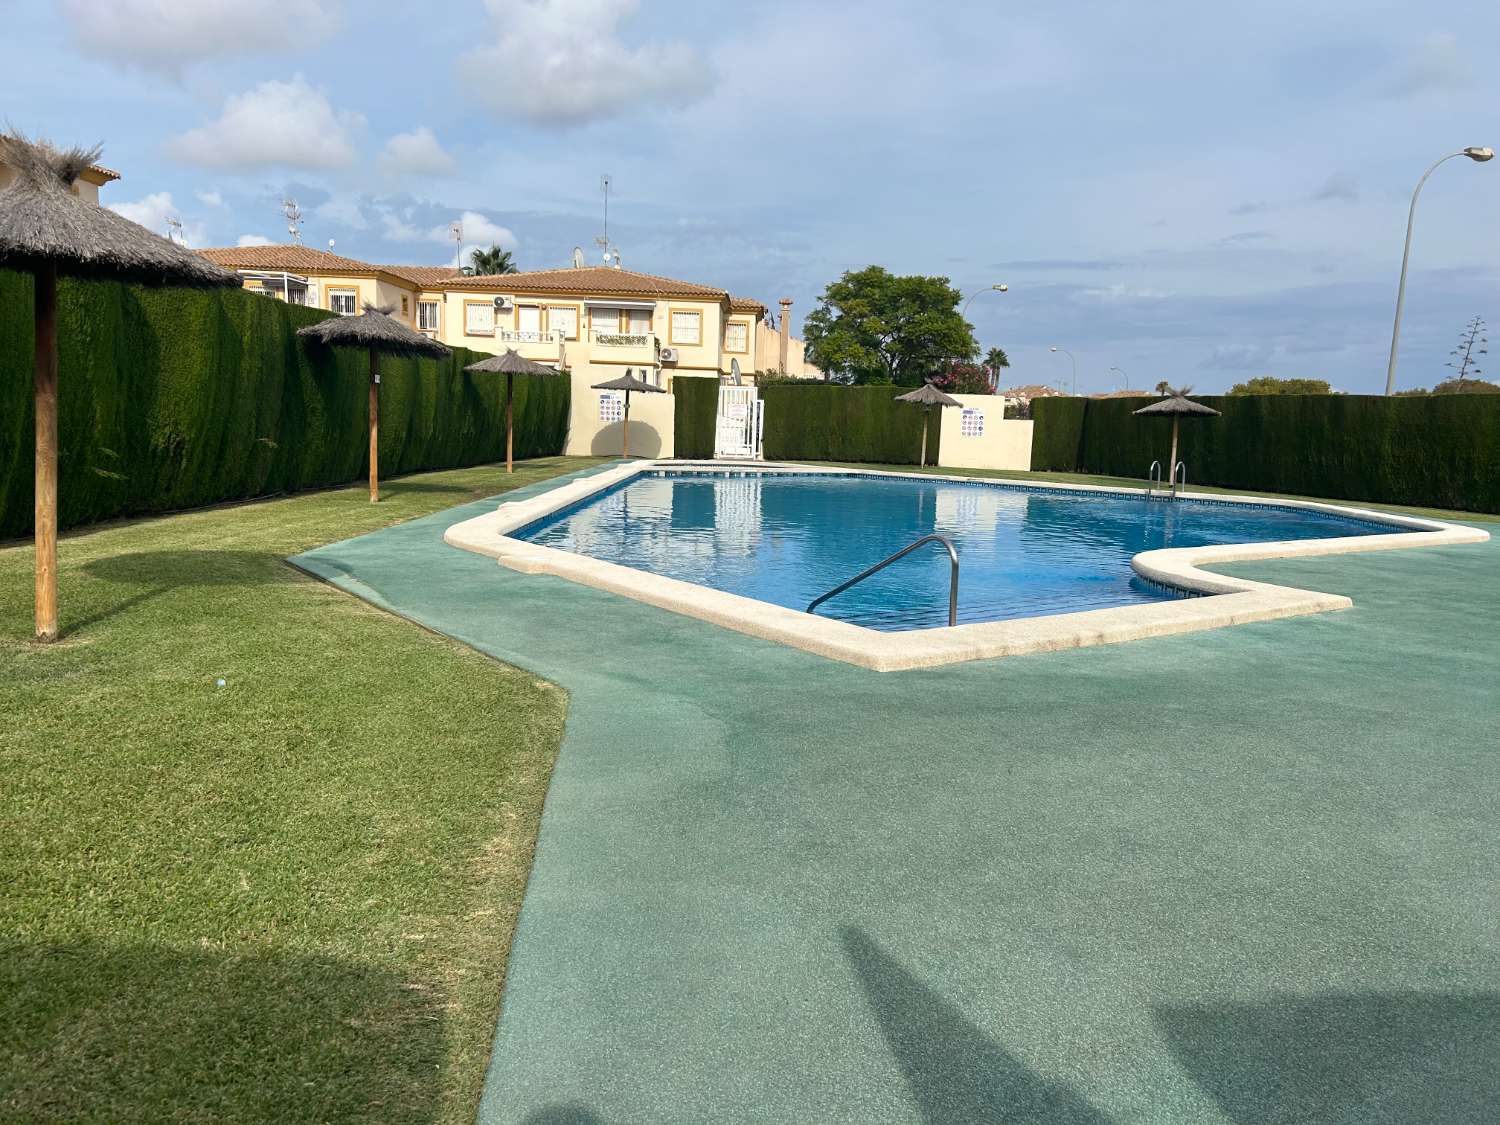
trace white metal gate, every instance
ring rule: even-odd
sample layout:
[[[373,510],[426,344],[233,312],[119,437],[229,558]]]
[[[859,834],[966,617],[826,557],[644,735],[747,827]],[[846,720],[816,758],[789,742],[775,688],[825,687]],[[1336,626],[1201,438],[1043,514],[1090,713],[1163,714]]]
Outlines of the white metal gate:
[[[721,385],[718,390],[715,458],[761,459],[761,443],[763,428],[763,402],[759,400],[757,387]]]

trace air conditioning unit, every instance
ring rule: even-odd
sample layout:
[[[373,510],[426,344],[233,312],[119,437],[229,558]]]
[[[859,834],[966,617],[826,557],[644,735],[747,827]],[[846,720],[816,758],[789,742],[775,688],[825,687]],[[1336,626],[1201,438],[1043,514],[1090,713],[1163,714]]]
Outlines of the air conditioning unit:
[[[498,312],[507,312],[512,311],[513,306],[509,297],[503,295],[494,297],[493,304],[494,309]]]
[[[671,347],[664,347],[660,349],[659,359],[663,363],[676,363],[679,357],[678,349]]]

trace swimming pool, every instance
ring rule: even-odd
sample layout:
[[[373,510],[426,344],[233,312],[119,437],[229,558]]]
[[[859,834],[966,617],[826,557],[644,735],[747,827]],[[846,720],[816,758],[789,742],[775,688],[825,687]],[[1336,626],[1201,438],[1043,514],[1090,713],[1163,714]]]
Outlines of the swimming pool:
[[[1147,501],[1138,494],[1072,490],[895,475],[648,469],[508,533],[512,538],[800,611],[814,598],[924,535],[935,533],[952,539],[960,559],[958,623],[1006,621],[1182,598],[1183,590],[1142,580],[1131,568],[1133,555],[1160,549],[1390,534],[1392,525],[1313,509],[1203,500]],[[947,625],[949,562],[941,547],[931,544],[817,608],[819,615],[887,633]]]

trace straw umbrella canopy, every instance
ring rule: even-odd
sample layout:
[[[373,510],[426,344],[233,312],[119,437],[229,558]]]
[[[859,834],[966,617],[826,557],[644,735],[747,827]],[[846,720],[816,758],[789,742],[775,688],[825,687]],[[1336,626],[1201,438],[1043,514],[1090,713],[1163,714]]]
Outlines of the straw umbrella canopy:
[[[390,316],[391,307],[378,308],[367,303],[359,316],[335,316],[298,330],[298,335],[323,346],[357,348],[369,351],[368,419],[369,437],[369,496],[372,503],[379,501],[378,470],[379,370],[378,357],[382,354],[406,357],[441,358],[451,353],[445,346],[407,327]]]
[[[631,392],[646,393],[665,393],[662,389],[635,377],[632,370],[627,368],[625,375],[610,381],[592,385],[592,389],[601,390],[616,390],[625,392],[622,448],[622,457],[629,458],[628,446],[629,430],[630,396]]]
[[[1172,419],[1171,453],[1168,465],[1168,479],[1175,478],[1180,420],[1182,416],[1218,416],[1221,412],[1188,398],[1191,388],[1187,387],[1180,390],[1168,388],[1166,397],[1136,410],[1134,414],[1139,416],[1170,415]]]
[[[919,389],[896,397],[896,401],[908,402],[922,405],[923,411],[923,423],[919,466],[925,466],[925,456],[928,434],[929,413],[932,407],[961,406],[960,402],[939,390],[930,383],[925,383]]]
[[[503,373],[506,377],[505,393],[506,441],[506,470],[508,474],[513,473],[513,379],[516,374],[555,376],[561,374],[560,370],[524,358],[513,349],[508,349],[503,353],[466,366],[465,372]]]
[[[34,281],[35,508],[35,632],[39,641],[50,642],[58,636],[56,568],[57,510],[57,396],[56,283],[59,276],[171,286],[220,287],[240,286],[240,279],[197,254],[73,193],[72,187],[99,156],[99,149],[58,149],[45,142],[32,142],[17,134],[0,134],[0,162],[13,170],[14,180],[0,194],[0,267],[31,273]]]

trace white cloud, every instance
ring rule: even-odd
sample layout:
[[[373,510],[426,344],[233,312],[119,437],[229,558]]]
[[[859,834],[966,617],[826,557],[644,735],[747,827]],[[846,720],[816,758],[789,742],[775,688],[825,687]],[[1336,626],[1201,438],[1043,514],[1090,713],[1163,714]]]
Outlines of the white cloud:
[[[487,249],[490,245],[497,245],[507,249],[514,249],[518,244],[517,238],[510,229],[494,223],[481,213],[466,211],[461,215],[462,233],[465,244],[465,254],[476,245]],[[430,229],[427,236],[430,241],[452,243],[452,236],[449,226],[446,224]]]
[[[444,149],[430,128],[423,126],[410,132],[394,135],[387,142],[379,158],[380,170],[391,175],[439,176],[452,172],[456,166],[454,158]]]
[[[275,167],[310,169],[344,168],[355,160],[355,133],[364,126],[364,118],[355,112],[335,110],[325,95],[298,75],[288,82],[269,80],[249,91],[228,97],[218,120],[187,132],[168,142],[168,153],[188,163],[227,169],[245,169]]]
[[[1474,85],[1476,78],[1472,49],[1461,45],[1457,36],[1450,32],[1435,32],[1428,35],[1421,45],[1411,53],[1385,85],[1386,96],[1399,99],[1413,98],[1432,93],[1444,93],[1464,90]]]
[[[340,0],[299,0],[294,11],[263,0],[79,0],[60,0],[60,10],[80,48],[91,55],[174,74],[190,63],[215,57],[251,54],[279,54],[295,51],[326,38],[337,26],[342,5]]]
[[[458,77],[470,96],[508,118],[518,116],[543,125],[577,125],[625,114],[644,105],[687,106],[703,98],[714,85],[713,69],[699,52],[682,42],[649,42],[634,47],[621,40],[617,26],[637,9],[639,0],[486,0],[496,35],[495,41],[466,53],[459,59]]]
[[[370,225],[365,213],[361,199],[356,195],[344,193],[335,193],[314,209],[314,214],[324,221],[336,223],[357,230],[367,230]]]
[[[255,234],[241,234],[235,243],[239,247],[252,247],[274,245],[273,240],[263,236]]]
[[[182,219],[170,192],[158,192],[149,194],[138,201],[109,204],[109,209],[159,235],[169,236],[168,219]],[[203,224],[184,222],[182,234],[188,245],[202,245],[207,234]]]
[[[225,204],[222,196],[220,192],[216,190],[209,190],[207,191],[195,191],[195,196],[200,202],[208,206],[215,207],[223,207]]]

